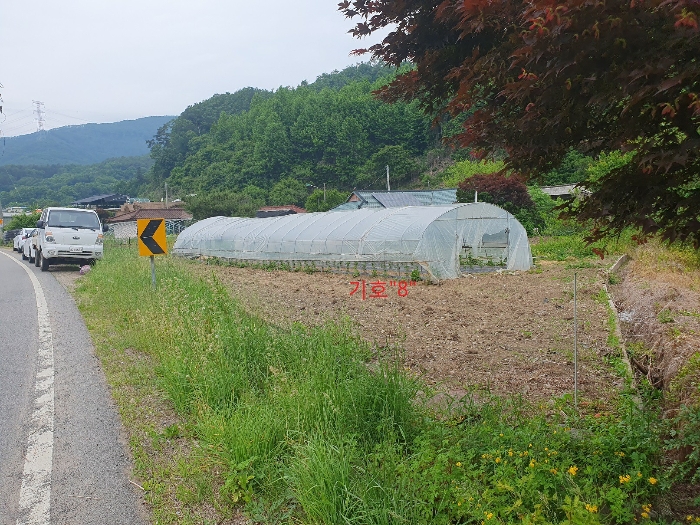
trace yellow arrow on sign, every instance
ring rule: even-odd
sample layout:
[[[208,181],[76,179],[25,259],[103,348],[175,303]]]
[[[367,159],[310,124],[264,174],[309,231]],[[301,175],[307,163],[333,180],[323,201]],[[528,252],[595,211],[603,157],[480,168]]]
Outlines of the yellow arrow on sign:
[[[139,256],[146,256],[163,255],[167,254],[167,247],[165,223],[164,219],[161,218],[157,219],[137,219],[137,229]]]

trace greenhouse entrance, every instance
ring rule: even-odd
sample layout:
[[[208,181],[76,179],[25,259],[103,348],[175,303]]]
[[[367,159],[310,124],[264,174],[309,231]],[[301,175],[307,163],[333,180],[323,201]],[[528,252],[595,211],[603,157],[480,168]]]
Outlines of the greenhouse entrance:
[[[527,270],[532,264],[529,242],[524,228],[509,212],[488,203],[465,203],[444,206],[411,206],[394,208],[300,214],[266,218],[247,218],[213,217],[194,224],[180,234],[173,249],[175,254],[190,257],[204,256],[276,266],[303,267],[360,273],[404,276],[418,270],[433,279],[454,279],[469,268]]]

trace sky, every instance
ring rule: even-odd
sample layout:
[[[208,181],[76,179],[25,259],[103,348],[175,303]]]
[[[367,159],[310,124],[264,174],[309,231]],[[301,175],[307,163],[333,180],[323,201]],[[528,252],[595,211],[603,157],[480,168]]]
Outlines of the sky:
[[[179,115],[186,107],[219,93],[232,92],[248,86],[273,90],[283,86],[297,86],[304,80],[311,82],[318,76],[357,63],[364,59],[349,54],[355,48],[366,47],[379,39],[357,40],[347,33],[355,24],[336,9],[338,0],[119,0],[7,0],[0,3],[0,78],[3,112],[0,116],[0,136],[14,136],[37,131],[35,100],[42,102],[44,129],[90,122],[112,122],[156,115]]]

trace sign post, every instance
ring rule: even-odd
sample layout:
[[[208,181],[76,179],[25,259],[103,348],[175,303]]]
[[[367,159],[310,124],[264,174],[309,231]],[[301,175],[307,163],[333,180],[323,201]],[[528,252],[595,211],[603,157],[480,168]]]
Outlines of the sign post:
[[[165,220],[161,218],[157,219],[137,219],[137,232],[139,255],[150,257],[152,287],[156,289],[156,277],[154,255],[167,255],[167,246],[165,226]]]

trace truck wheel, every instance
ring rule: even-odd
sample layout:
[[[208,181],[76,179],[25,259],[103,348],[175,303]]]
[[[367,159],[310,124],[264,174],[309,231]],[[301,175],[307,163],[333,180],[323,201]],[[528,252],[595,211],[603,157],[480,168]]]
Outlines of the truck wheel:
[[[42,255],[41,258],[41,262],[40,264],[42,273],[49,270],[50,263],[49,265],[49,260],[47,259]]]
[[[40,265],[40,261],[41,253],[40,251],[37,251],[35,255],[34,261],[34,265],[37,267],[41,266]]]

